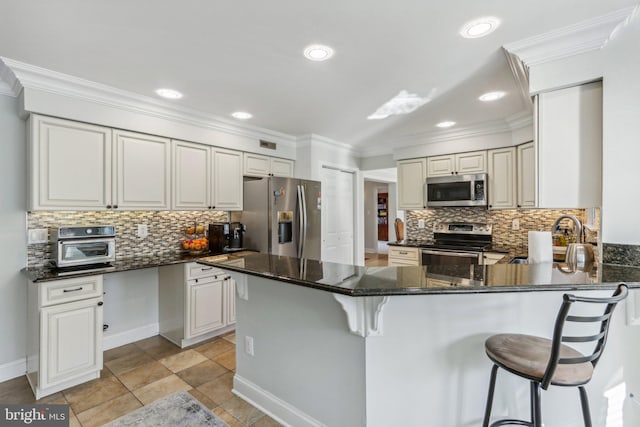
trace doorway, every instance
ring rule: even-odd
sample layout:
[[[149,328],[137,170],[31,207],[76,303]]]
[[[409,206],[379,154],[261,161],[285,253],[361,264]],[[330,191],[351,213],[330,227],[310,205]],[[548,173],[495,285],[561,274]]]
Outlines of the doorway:
[[[354,184],[355,180],[353,171],[347,171],[326,166],[322,166],[322,231],[323,235],[322,256],[322,261],[346,264],[354,264],[354,231],[355,227],[354,202]]]

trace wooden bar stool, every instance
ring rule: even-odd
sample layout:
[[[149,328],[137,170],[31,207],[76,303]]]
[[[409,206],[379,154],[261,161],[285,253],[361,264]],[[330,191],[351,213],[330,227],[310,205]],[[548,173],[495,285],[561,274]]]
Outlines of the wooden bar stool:
[[[493,422],[490,426],[517,425],[536,427],[542,427],[541,404],[541,389],[546,389],[551,385],[570,387],[578,387],[585,427],[592,427],[587,394],[584,385],[590,381],[595,367],[604,350],[611,317],[617,304],[628,296],[628,287],[624,284],[620,284],[612,296],[608,298],[581,297],[569,294],[565,294],[556,320],[552,339],[518,334],[500,334],[492,336],[485,341],[486,354],[495,363],[492,369],[483,427],[489,427],[493,398],[498,367],[530,381],[531,421],[512,419],[504,419]],[[563,331],[566,322],[599,323],[599,327],[595,333],[583,336],[565,335]],[[606,305],[603,315],[589,316],[568,315],[573,303],[598,304]],[[564,344],[565,343],[584,343],[595,342],[593,351],[586,355]]]

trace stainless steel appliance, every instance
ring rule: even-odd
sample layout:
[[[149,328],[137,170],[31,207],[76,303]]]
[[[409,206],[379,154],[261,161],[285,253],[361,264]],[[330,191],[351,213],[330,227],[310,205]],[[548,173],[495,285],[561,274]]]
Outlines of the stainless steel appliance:
[[[473,175],[455,175],[442,177],[428,178],[424,187],[425,197],[427,207],[468,206],[487,206],[487,174],[477,174]]]
[[[492,236],[492,225],[476,223],[446,222],[434,224],[433,228],[434,234],[434,244],[421,245],[422,261],[422,265],[438,265],[447,264],[462,265],[483,264],[484,259],[483,253],[491,248]]]
[[[52,244],[53,263],[59,268],[88,266],[104,264],[108,264],[115,261],[115,227],[111,225],[104,226],[85,226],[55,227],[50,230],[50,236]]]
[[[245,224],[244,243],[245,248],[280,255],[319,260],[321,255],[321,182],[279,177],[251,178],[246,177],[244,184],[244,208],[242,212],[231,212],[231,219]]]

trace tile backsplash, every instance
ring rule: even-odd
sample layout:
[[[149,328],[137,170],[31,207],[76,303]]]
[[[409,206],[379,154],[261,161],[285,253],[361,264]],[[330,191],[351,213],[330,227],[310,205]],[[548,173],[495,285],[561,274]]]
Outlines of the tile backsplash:
[[[184,230],[195,222],[204,225],[214,222],[222,222],[227,221],[227,212],[221,211],[36,211],[27,213],[27,225],[29,229],[38,228],[47,228],[57,226],[86,225],[114,225],[116,230],[116,258],[124,258],[139,255],[151,255],[182,250],[179,243],[184,237]],[[28,267],[34,267],[47,265],[51,259],[51,243],[28,245]],[[148,224],[148,235],[145,239],[137,237],[137,224]]]
[[[550,231],[553,224],[558,217],[564,214],[574,215],[582,221],[586,222],[586,209],[569,209],[565,210],[547,209],[488,210],[483,208],[473,207],[462,207],[460,208],[434,208],[426,210],[407,211],[405,219],[406,239],[418,239],[432,241],[433,237],[432,228],[434,223],[441,222],[450,222],[454,221],[487,223],[493,226],[493,247],[498,250],[508,251],[513,255],[526,255],[528,250],[528,231]],[[512,230],[512,222],[515,218],[519,220],[519,230]],[[593,236],[588,233],[587,240],[597,242],[597,236]],[[425,228],[418,228],[418,222],[421,218],[425,223]],[[568,243],[573,241],[573,235]],[[596,215],[597,222],[600,215]],[[598,223],[595,228],[600,228]]]

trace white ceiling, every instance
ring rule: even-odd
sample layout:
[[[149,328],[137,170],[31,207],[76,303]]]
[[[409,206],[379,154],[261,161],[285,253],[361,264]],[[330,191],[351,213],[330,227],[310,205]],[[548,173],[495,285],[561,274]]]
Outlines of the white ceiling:
[[[525,1],[503,0],[453,0],[436,2],[421,0],[327,0],[323,1],[279,0],[261,1],[175,0],[67,0],[59,3],[48,0],[15,0],[3,3],[0,15],[0,56],[150,96],[160,87],[171,87],[184,93],[184,98],[174,103],[229,119],[230,112],[241,110],[254,114],[250,124],[297,136],[312,133],[352,145],[362,151],[387,151],[419,135],[433,134],[437,121],[454,120],[462,127],[503,119],[528,109],[501,50],[501,46],[637,4],[635,0],[547,0]],[[422,95],[433,94],[433,100],[410,115],[372,121],[365,118],[402,89]],[[491,35],[478,39],[463,39],[457,32],[466,21],[488,15],[499,17],[503,24]],[[313,43],[325,43],[335,48],[335,56],[327,62],[310,62],[301,55],[304,47]],[[488,90],[506,90],[507,96],[496,103],[484,104],[476,98]]]

